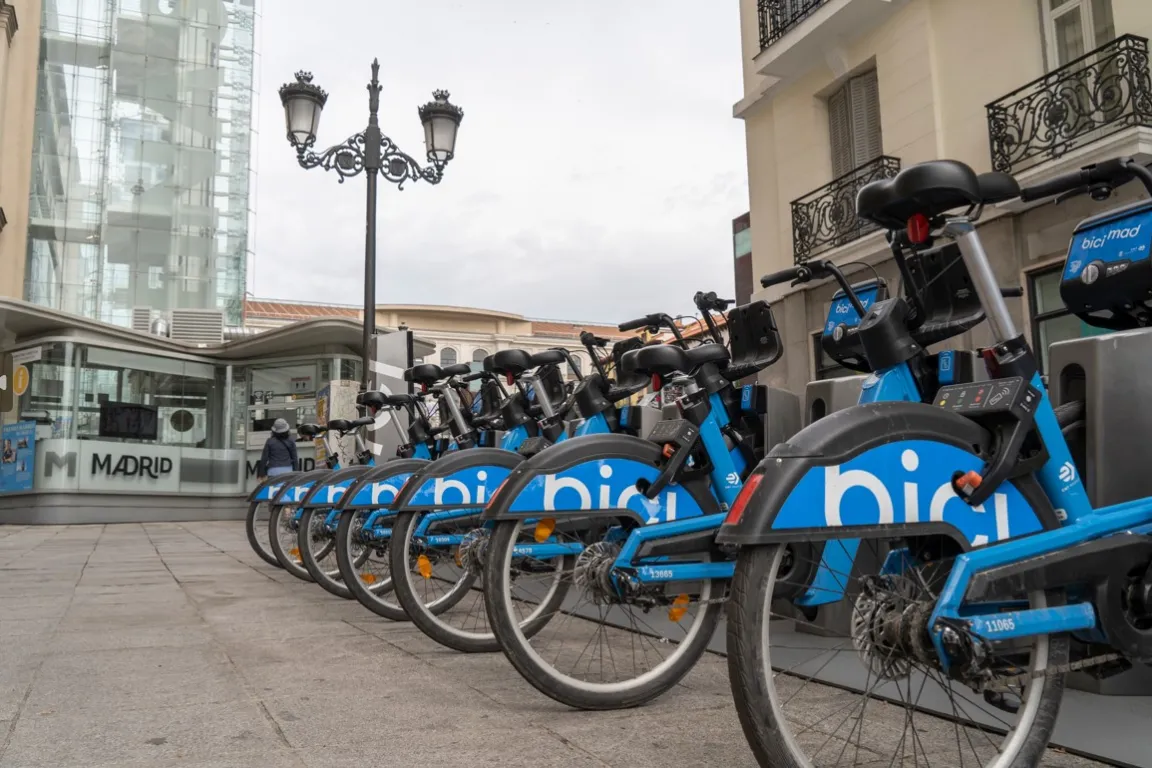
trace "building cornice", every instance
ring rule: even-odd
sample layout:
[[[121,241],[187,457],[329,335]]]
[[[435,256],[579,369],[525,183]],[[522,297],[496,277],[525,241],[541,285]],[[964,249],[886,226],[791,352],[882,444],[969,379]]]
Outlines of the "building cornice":
[[[4,0],[0,0],[0,23],[3,24],[9,47],[19,26],[15,8],[10,4]]]

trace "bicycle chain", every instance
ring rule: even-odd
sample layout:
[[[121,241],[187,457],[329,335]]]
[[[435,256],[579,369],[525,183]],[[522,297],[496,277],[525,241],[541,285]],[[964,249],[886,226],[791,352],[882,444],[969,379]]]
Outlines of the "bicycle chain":
[[[1009,686],[1015,682],[1022,687],[1031,680],[1046,677],[1053,677],[1124,659],[1124,655],[1117,653],[1108,653],[1052,667],[1041,672],[1027,672],[1015,675],[998,677],[988,683],[977,687],[977,692],[982,693],[986,691],[999,692],[1014,692]]]
[[[1027,672],[1015,675],[997,677],[993,680],[977,687],[976,692],[981,693],[986,691],[997,692],[1013,692],[1011,685],[1016,684],[1022,687],[1031,680],[1043,677],[1053,677],[1125,659],[1124,655],[1117,653],[1108,653],[1060,665],[1054,665],[1041,672]],[[694,602],[699,605],[705,605],[728,602],[728,598],[724,597],[698,601]]]

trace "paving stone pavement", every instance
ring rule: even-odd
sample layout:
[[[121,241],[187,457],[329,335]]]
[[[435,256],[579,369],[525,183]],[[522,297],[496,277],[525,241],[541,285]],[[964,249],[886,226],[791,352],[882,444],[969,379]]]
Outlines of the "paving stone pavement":
[[[724,659],[711,654],[672,692],[646,708],[614,713],[573,712],[539,695],[513,671],[501,654],[462,655],[442,648],[413,628],[375,617],[353,601],[340,600],[260,561],[250,550],[240,522],[49,527],[0,526],[0,768],[111,768],[187,766],[191,768],[332,768],[352,765],[397,766],[443,763],[462,766],[604,767],[754,766],[731,704]],[[1053,753],[1053,768],[1083,768],[1100,764]]]

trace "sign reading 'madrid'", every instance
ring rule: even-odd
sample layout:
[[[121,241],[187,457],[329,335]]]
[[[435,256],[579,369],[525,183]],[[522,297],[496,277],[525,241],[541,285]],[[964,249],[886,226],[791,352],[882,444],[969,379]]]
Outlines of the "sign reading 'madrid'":
[[[234,494],[244,489],[243,463],[244,457],[242,451],[205,449],[177,446],[149,445],[91,440],[51,438],[36,441],[35,488],[54,491],[81,491],[127,493],[171,493]]]
[[[980,460],[968,452],[949,445],[930,441],[902,441],[873,448],[842,465],[810,468],[787,498],[771,524],[774,530],[943,522],[955,527],[974,547],[1042,530],[1042,526],[1033,509],[1014,486],[1005,482],[986,505],[972,507],[957,496],[951,486],[952,473],[982,469]]]
[[[557,473],[537,476],[531,479],[512,502],[509,508],[510,512],[528,512],[630,509],[640,514],[647,524],[701,516],[703,512],[689,493],[680,485],[669,485],[652,500],[645,498],[635,484],[642,479],[652,482],[659,476],[658,470],[645,463],[624,459],[598,459],[579,464]]]

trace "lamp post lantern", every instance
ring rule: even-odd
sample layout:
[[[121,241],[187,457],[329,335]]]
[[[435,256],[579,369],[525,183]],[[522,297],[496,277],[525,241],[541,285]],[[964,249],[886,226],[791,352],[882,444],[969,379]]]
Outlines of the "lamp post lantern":
[[[287,139],[296,151],[298,163],[306,169],[319,167],[337,172],[339,183],[365,171],[367,176],[367,192],[362,386],[366,389],[371,385],[371,346],[375,332],[376,215],[378,174],[401,189],[407,181],[423,180],[431,184],[439,183],[448,162],[453,158],[458,130],[464,111],[449,101],[449,92],[441,90],[434,91],[432,101],[418,108],[418,114],[424,128],[427,164],[423,167],[380,131],[378,117],[380,85],[378,78],[379,61],[374,59],[371,67],[372,77],[367,87],[369,94],[369,120],[366,128],[342,142],[318,153],[313,151],[321,114],[329,95],[313,82],[312,73],[302,71],[295,74],[296,80],[281,87],[279,93],[285,112]]]

